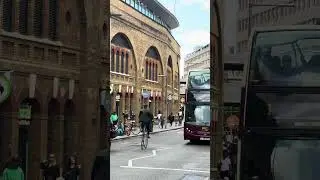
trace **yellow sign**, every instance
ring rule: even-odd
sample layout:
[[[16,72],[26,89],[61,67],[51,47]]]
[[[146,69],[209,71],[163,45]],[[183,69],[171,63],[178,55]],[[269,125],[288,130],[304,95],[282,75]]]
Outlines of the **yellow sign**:
[[[207,127],[202,127],[202,130],[205,131],[209,131],[209,128]]]
[[[226,120],[228,127],[231,128],[237,126],[239,126],[240,118],[239,120],[238,116],[234,115],[230,115],[232,116],[229,116]]]

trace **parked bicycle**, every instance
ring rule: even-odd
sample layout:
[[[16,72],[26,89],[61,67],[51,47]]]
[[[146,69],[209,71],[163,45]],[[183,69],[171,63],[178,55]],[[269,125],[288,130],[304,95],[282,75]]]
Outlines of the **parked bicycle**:
[[[132,135],[130,134],[137,135],[141,132],[140,128],[139,127],[139,131],[137,131],[138,127],[137,128],[135,120],[128,121],[127,119],[126,129],[125,132],[127,136],[128,136]]]

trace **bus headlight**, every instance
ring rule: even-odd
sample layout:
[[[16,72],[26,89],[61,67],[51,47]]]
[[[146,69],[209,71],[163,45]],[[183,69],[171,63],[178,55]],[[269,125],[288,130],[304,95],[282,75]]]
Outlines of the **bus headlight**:
[[[193,132],[189,129],[187,128],[186,128],[185,127],[186,132],[191,133]]]

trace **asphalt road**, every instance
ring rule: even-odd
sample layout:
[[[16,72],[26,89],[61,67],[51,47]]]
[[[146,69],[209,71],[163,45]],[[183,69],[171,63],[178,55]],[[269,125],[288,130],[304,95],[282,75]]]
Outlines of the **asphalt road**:
[[[140,145],[140,137],[135,137],[123,140],[112,142],[111,153],[111,180],[191,180],[206,180],[209,176],[209,160],[210,156],[209,151],[209,143],[191,144],[187,141],[183,141],[183,130],[181,129],[151,135],[151,139],[149,139],[149,144],[147,150],[141,150]]]

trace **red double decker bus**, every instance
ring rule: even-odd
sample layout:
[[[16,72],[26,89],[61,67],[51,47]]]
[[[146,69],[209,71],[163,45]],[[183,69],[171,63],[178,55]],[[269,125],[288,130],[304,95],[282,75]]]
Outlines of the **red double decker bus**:
[[[184,140],[189,140],[192,142],[203,140],[210,141],[210,122],[211,118],[210,107],[210,69],[202,69],[200,70],[193,70],[188,73],[188,78],[187,83],[185,103],[185,109],[184,136]]]

